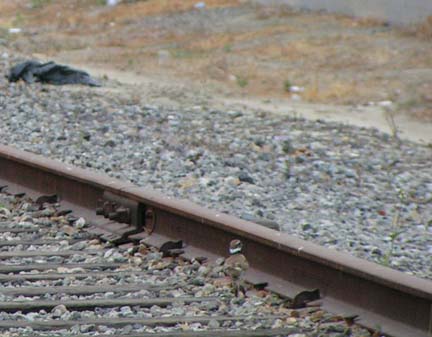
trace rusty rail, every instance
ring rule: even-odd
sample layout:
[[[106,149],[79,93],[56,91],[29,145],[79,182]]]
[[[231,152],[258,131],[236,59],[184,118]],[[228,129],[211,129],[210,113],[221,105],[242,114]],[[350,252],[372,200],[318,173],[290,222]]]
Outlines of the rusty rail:
[[[5,146],[0,146],[0,184],[38,194],[57,194],[65,204],[85,215],[95,224],[95,229],[106,233],[108,238],[121,241],[146,239],[150,243],[164,242],[168,239],[181,239],[188,244],[187,254],[212,256],[226,256],[225,249],[232,238],[240,238],[245,244],[245,253],[252,267],[247,276],[253,282],[268,281],[271,289],[289,297],[306,288],[319,288],[323,297],[323,308],[332,312],[344,314],[359,314],[361,319],[360,323],[373,328],[379,325],[384,332],[396,337],[421,337],[432,336],[432,282],[414,277],[373,263],[349,256],[237,218],[201,207],[187,201],[173,199],[147,188],[143,188],[108,177]],[[125,223],[122,227],[114,226],[112,219],[120,219]]]

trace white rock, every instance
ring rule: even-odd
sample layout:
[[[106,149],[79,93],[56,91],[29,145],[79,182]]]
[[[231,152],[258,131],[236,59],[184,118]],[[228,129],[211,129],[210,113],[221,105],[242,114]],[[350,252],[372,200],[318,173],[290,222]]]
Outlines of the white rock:
[[[30,313],[29,313],[25,315],[25,318],[29,321],[35,321],[35,317],[36,319],[39,315],[38,313],[34,312]]]
[[[206,3],[204,2],[199,2],[197,3],[193,6],[197,9],[202,9],[206,7]]]
[[[220,323],[217,320],[213,319],[209,321],[208,326],[209,328],[214,329],[218,329],[220,327]]]
[[[234,177],[229,177],[225,178],[226,185],[227,184],[234,187],[239,185],[240,184],[240,180],[238,178]]]
[[[17,34],[21,32],[22,31],[21,28],[9,28],[9,33],[12,34]]]
[[[60,317],[66,313],[68,312],[68,310],[66,306],[62,304],[60,304],[53,308],[51,312],[53,317],[55,318],[59,318]]]
[[[121,1],[117,0],[106,0],[106,5],[109,6],[115,6]]]
[[[388,100],[383,101],[379,102],[378,101],[378,105],[382,107],[389,107],[393,105],[393,102]]]
[[[291,91],[289,92],[295,93],[299,93],[304,91],[304,87],[294,86],[290,86],[289,90]]]
[[[79,219],[75,221],[74,226],[75,227],[79,229],[81,229],[85,227],[86,227],[86,220],[82,217],[79,218]]]

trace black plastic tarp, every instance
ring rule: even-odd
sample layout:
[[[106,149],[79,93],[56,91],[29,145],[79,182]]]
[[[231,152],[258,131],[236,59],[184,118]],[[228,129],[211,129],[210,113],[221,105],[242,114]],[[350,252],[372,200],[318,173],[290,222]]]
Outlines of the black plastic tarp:
[[[87,72],[69,67],[70,66],[56,64],[55,62],[42,63],[38,61],[32,60],[20,63],[12,67],[8,76],[7,77],[10,82],[15,82],[21,79],[27,83],[42,82],[56,85],[75,84],[80,84],[92,86],[100,86],[100,83],[90,76]]]

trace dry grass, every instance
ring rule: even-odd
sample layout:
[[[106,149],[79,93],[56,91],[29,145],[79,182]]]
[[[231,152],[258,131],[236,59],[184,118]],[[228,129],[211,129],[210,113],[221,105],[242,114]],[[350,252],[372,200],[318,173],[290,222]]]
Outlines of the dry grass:
[[[416,36],[420,37],[425,39],[432,40],[432,16],[429,16],[424,22],[416,27],[415,32]]]
[[[5,3],[0,4],[0,18],[12,18],[17,12],[24,16],[27,23],[31,25],[49,25],[54,24],[60,27],[88,27],[94,25],[108,25],[112,23],[127,23],[151,15],[157,15],[192,10],[197,1],[195,0],[151,0],[119,5],[112,7],[101,5],[99,0],[68,0],[67,2],[63,0],[53,0],[47,5],[43,6],[43,10],[36,10],[28,6],[29,0],[16,0],[12,1],[2,1]],[[240,0],[206,0],[206,8],[239,6]]]
[[[432,40],[432,17],[419,26],[411,34],[407,49],[403,45],[408,36],[395,29],[374,31],[376,27],[382,27],[385,23],[372,19],[355,19],[343,16],[297,13],[286,6],[253,6],[241,0],[206,0],[206,8],[242,6],[247,10],[247,15],[238,18],[232,26],[211,35],[212,27],[205,31],[178,31],[178,27],[164,26],[139,29],[141,21],[147,16],[169,14],[186,11],[198,11],[193,8],[198,0],[153,0],[124,3],[114,7],[101,6],[101,0],[52,0],[40,10],[25,7],[32,0],[15,0],[11,1],[0,1],[0,27],[9,28],[19,14],[21,27],[37,34],[15,36],[13,47],[19,51],[62,57],[73,62],[96,64],[100,67],[128,70],[137,74],[162,74],[176,78],[197,80],[201,83],[217,82],[220,87],[234,94],[268,97],[289,97],[290,93],[284,89],[284,83],[288,80],[294,85],[305,87],[305,91],[299,94],[304,101],[324,103],[362,103],[396,98],[391,92],[397,90],[415,98],[416,103],[406,109],[416,114],[429,118],[432,104],[415,92],[417,80],[407,80],[401,72],[408,69],[432,69],[432,48],[425,39]],[[161,50],[168,56],[160,61]]]
[[[296,13],[290,6],[282,4],[280,5],[267,6],[267,5],[266,5],[259,4],[255,5],[255,11],[256,19],[261,20],[265,20],[269,19],[274,18],[288,17],[296,14]]]
[[[267,43],[260,46],[255,47],[253,51],[256,55],[260,55],[261,58],[268,59],[279,59],[277,60],[288,62],[300,59],[317,59],[317,56],[321,58],[324,55],[329,54],[322,47],[314,45],[314,43],[310,41],[301,39],[288,42],[276,44],[270,41]]]
[[[196,34],[193,36],[188,37],[182,45],[183,49],[206,51],[210,51],[216,49],[220,49],[224,48],[224,46],[233,44],[237,37],[233,34],[220,33],[218,34],[214,34],[210,36],[204,36],[201,34]]]
[[[21,7],[19,2],[11,1],[1,1],[0,4],[0,26],[6,27],[10,27],[16,19]]]
[[[415,93],[417,96],[414,98],[412,98],[408,101],[401,104],[403,110],[410,112],[414,116],[418,119],[425,121],[432,121],[432,80],[428,83],[424,83],[416,88]]]
[[[348,28],[353,27],[360,27],[364,28],[369,27],[377,27],[384,26],[388,24],[387,22],[381,19],[375,18],[371,16],[367,17],[353,17],[341,15],[336,15],[338,18],[341,25]]]
[[[149,0],[147,1],[139,2],[131,4],[123,4],[115,7],[108,11],[102,11],[97,15],[93,17],[86,17],[86,22],[99,22],[97,23],[106,22],[104,23],[129,21],[138,19],[144,16],[165,14],[190,10],[193,9],[197,1],[195,0]],[[207,8],[226,7],[239,5],[239,1],[233,0],[209,0],[205,2]]]
[[[346,103],[347,100],[358,95],[358,89],[356,84],[347,82],[335,81],[325,86],[320,84],[317,78],[310,86],[306,87],[304,92],[302,96],[306,101],[318,103],[330,102],[339,103]]]
[[[285,25],[273,25],[275,26],[265,27],[257,30],[245,32],[239,32],[219,33],[210,35],[197,33],[197,34],[186,36],[184,45],[183,43],[181,48],[188,49],[206,51],[212,51],[210,50],[220,49],[227,52],[226,46],[238,46],[245,43],[262,39],[270,38],[275,35],[284,33],[288,34],[294,31],[292,27]],[[236,48],[236,52],[240,53],[243,51],[248,50],[248,48],[242,47],[240,48]],[[250,48],[252,52],[256,52],[256,45]],[[255,54],[259,56],[263,54]]]
[[[413,111],[412,115],[416,117],[418,119],[423,121],[430,122],[432,121],[432,106],[429,107],[417,109]]]
[[[422,23],[416,24],[406,27],[401,30],[404,35],[410,38],[414,37],[422,40],[431,41],[432,39],[432,16],[428,16]]]

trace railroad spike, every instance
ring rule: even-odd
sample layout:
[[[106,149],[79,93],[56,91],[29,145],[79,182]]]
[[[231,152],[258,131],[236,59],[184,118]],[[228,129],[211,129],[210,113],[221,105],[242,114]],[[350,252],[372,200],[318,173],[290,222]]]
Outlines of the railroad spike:
[[[163,257],[176,257],[183,254],[184,252],[183,247],[184,249],[184,245],[182,240],[177,240],[179,241],[168,241],[162,244],[159,250],[163,253]]]
[[[111,212],[108,214],[108,218],[111,220],[116,221],[122,223],[129,223],[130,221],[130,211],[128,208],[120,207],[113,212]]]
[[[359,319],[359,315],[352,315],[350,316],[344,316],[343,319],[347,325],[349,327],[353,326],[357,321]]]
[[[109,218],[110,214],[110,213],[114,213],[117,207],[116,203],[108,201],[105,201],[104,203],[103,201],[102,212],[101,216],[102,215],[107,218]]]
[[[182,239],[177,241],[168,241],[162,244],[159,251],[164,252],[175,249],[181,249],[184,247]]]
[[[52,194],[54,195],[43,195],[37,198],[35,202],[36,202],[36,204],[42,205],[45,203],[54,204],[58,202],[59,200],[59,198],[57,194]]]
[[[115,212],[110,212],[108,215],[108,219],[111,220],[117,220],[118,216],[118,214],[115,210]]]
[[[116,220],[121,223],[130,223],[130,213],[131,213],[129,208],[121,207],[119,207],[116,211],[117,215],[117,219]]]
[[[291,304],[292,308],[297,309],[306,307],[309,302],[315,301],[320,299],[320,291],[319,289],[315,289],[310,291],[306,290],[299,293],[295,296]]]
[[[259,282],[261,283],[257,283],[253,284],[253,288],[256,290],[263,290],[268,287],[268,282]]]
[[[179,256],[185,253],[183,249],[171,249],[173,250],[164,251],[162,256],[163,258],[168,257],[174,257],[174,258]]]

